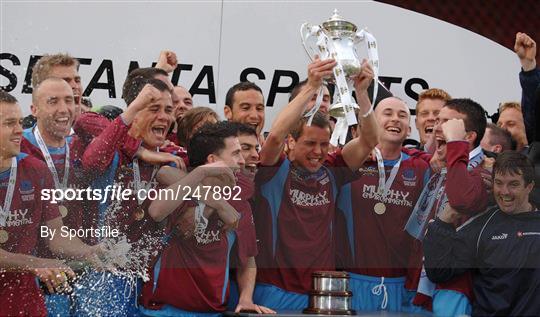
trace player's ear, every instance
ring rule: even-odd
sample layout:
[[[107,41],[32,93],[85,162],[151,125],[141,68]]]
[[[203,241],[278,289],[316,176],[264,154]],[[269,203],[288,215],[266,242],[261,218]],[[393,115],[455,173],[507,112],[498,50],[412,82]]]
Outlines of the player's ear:
[[[287,138],[287,147],[289,150],[293,150],[295,146],[296,141],[290,133]]]
[[[230,106],[226,105],[224,107],[224,115],[227,120],[232,120],[232,110]]]

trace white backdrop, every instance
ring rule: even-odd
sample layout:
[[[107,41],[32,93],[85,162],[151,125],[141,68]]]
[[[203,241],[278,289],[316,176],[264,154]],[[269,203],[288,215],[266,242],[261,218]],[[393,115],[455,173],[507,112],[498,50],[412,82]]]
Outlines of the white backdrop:
[[[110,60],[113,68],[114,86],[105,73],[96,82],[107,83],[114,91],[116,98],[110,98],[108,89],[93,89],[90,96],[94,104],[111,104],[122,106],[121,89],[131,61],[138,61],[141,67],[150,66],[162,49],[170,49],[176,52],[181,64],[191,65],[192,69],[181,71],[178,83],[190,89],[203,68],[213,74],[214,82],[209,85],[215,88],[216,102],[211,102],[208,93],[194,95],[195,104],[213,107],[221,114],[227,89],[239,81],[241,72],[247,68],[256,68],[264,72],[265,80],[252,74],[248,78],[261,86],[267,99],[275,71],[295,71],[302,80],[306,74],[307,57],[300,42],[299,27],[303,22],[320,23],[330,17],[336,7],[346,19],[355,23],[361,28],[368,26],[370,32],[378,39],[381,76],[397,77],[402,83],[393,83],[390,90],[414,108],[415,102],[405,91],[406,83],[412,78],[421,78],[431,87],[444,88],[454,97],[469,97],[479,102],[492,114],[500,101],[520,100],[520,89],[518,79],[519,63],[513,52],[494,42],[470,31],[424,15],[389,5],[375,2],[248,1],[162,2],[117,1],[68,2],[56,1],[8,2],[1,1],[0,85],[4,87],[14,83],[5,72],[12,72],[17,81],[12,93],[19,99],[25,113],[29,113],[30,95],[23,92],[23,84],[30,56],[64,51],[76,57],[92,59],[90,65],[81,65],[80,72],[86,88],[104,60]],[[286,103],[289,95],[279,92],[272,107],[267,108],[266,130],[270,127],[272,118]],[[207,90],[209,77],[205,76],[198,87]],[[286,87],[292,80],[284,76],[278,84]],[[418,93],[423,89],[418,85],[412,85],[412,90]],[[12,63],[16,57],[20,65]]]

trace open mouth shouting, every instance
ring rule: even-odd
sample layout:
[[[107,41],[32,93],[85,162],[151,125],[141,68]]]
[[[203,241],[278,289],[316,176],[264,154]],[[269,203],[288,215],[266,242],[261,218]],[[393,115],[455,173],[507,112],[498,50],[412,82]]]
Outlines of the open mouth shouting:
[[[434,131],[434,125],[426,125],[426,127],[424,129],[425,134],[432,134]]]
[[[61,117],[57,117],[54,121],[55,125],[59,128],[64,129],[70,129],[71,127],[70,118],[67,116],[63,116]]]
[[[166,136],[167,128],[167,126],[165,125],[158,124],[153,126],[152,126],[151,130],[154,136],[159,140],[164,140]]]

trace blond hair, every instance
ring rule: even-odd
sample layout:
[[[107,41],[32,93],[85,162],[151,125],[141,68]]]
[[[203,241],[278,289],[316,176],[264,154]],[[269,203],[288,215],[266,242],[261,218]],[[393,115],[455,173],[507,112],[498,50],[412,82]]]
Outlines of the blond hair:
[[[445,91],[441,89],[436,88],[432,88],[426,90],[419,94],[416,107],[417,106],[418,108],[418,104],[427,99],[436,99],[441,100],[445,102],[453,98]]]
[[[39,59],[37,63],[33,66],[32,71],[32,85],[34,88],[50,76],[51,71],[53,67],[58,66],[74,66],[77,68],[80,66],[78,60],[77,60],[66,53],[60,53],[52,55],[45,55]]]
[[[499,105],[499,114],[508,109],[515,109],[519,111],[520,112],[522,112],[521,104],[518,102],[504,102]]]

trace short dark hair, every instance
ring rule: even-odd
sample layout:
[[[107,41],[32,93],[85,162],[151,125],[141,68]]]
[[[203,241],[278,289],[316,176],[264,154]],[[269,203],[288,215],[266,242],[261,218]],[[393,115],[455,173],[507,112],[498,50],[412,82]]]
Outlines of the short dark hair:
[[[518,175],[522,176],[525,182],[525,185],[528,185],[534,181],[535,177],[535,168],[531,160],[525,155],[519,152],[515,151],[507,151],[498,155],[494,164],[492,177],[494,178],[496,174],[505,174]]]
[[[225,139],[232,137],[236,137],[238,134],[238,126],[227,121],[222,121],[217,123],[204,125],[193,135],[189,141],[187,150],[190,167],[197,167],[206,164],[207,158],[210,154],[219,154],[225,147]]]
[[[490,129],[493,140],[492,145],[497,145],[497,144],[501,145],[502,149],[502,151],[505,151],[514,150],[512,137],[509,131],[498,126],[492,123],[488,123],[486,127],[486,129]]]
[[[171,92],[167,84],[160,80],[153,78],[145,79],[147,78],[139,78],[133,81],[130,86],[128,94],[130,96],[124,96],[124,100],[126,101],[126,106],[128,106],[135,100],[138,95],[142,90],[147,83],[153,86],[157,89],[162,92],[166,91]]]
[[[241,123],[237,122],[233,122],[237,127],[238,131],[238,135],[244,135],[253,136],[257,138],[258,138],[258,135],[255,129],[251,126]]]
[[[320,112],[316,112],[311,123],[312,126],[315,126],[324,129],[328,128],[331,133],[331,127],[329,119],[329,117],[324,114]],[[310,118],[302,117],[291,131],[290,133],[294,140],[299,140],[297,139],[301,136],[304,129],[309,119]]]
[[[255,90],[259,92],[264,96],[262,91],[260,87],[254,83],[249,81],[245,81],[236,84],[229,89],[226,95],[225,104],[227,106],[231,108],[231,111],[234,103],[234,94],[238,91],[240,91]]]
[[[465,128],[467,132],[471,131],[476,132],[477,136],[473,146],[477,147],[480,143],[480,142],[484,135],[487,123],[486,115],[484,109],[481,105],[474,101],[470,99],[466,98],[460,98],[456,99],[451,99],[447,101],[444,107],[447,107],[460,113],[465,115],[466,119],[464,121]]]
[[[146,68],[142,68],[136,69],[130,72],[127,76],[124,83],[122,93],[122,97],[126,103],[127,107],[134,100],[147,82],[148,80],[153,79],[158,75],[168,76],[167,72],[162,69],[158,68],[153,68],[150,67]]]
[[[9,93],[5,91],[0,89],[0,103],[5,103],[14,104],[18,102],[17,100],[14,96]]]

